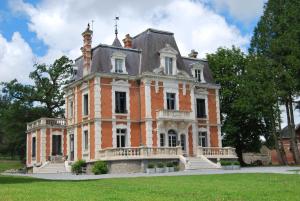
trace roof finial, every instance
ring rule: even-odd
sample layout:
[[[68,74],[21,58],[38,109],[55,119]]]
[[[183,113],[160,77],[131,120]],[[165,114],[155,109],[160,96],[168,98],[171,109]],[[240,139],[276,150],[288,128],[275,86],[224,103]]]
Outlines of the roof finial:
[[[118,32],[118,22],[119,18],[117,15],[115,18],[115,34],[117,38]]]

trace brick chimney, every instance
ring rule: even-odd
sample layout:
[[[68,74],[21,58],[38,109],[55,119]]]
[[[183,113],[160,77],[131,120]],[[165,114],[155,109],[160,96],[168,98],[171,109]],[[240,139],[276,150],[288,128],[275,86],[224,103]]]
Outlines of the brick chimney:
[[[127,33],[124,39],[123,38],[124,47],[127,48],[132,48],[132,37],[128,34]]]
[[[198,52],[196,52],[193,48],[190,53],[190,54],[187,55],[192,58],[197,58]]]
[[[87,28],[82,34],[83,38],[83,47],[81,47],[81,49],[83,56],[83,76],[88,75],[90,73],[92,54],[91,56],[91,51],[92,37],[93,31],[90,30],[90,26],[88,23]]]

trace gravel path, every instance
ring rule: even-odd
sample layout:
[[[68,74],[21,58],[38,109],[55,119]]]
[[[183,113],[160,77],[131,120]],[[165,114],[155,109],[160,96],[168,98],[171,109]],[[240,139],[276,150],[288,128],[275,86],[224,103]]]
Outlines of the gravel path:
[[[139,173],[117,174],[92,175],[76,175],[69,173],[65,173],[43,174],[11,174],[3,173],[2,175],[25,176],[43,179],[54,180],[91,180],[95,179],[118,178],[127,178],[142,177],[165,176],[171,176],[194,175],[200,175],[221,174],[244,173],[268,173],[291,174],[295,174],[295,172],[290,170],[299,170],[300,172],[300,167],[294,167],[285,166],[281,167],[256,167],[242,168],[239,170],[224,170],[220,169],[192,170],[183,171],[168,173],[157,173],[153,174]]]

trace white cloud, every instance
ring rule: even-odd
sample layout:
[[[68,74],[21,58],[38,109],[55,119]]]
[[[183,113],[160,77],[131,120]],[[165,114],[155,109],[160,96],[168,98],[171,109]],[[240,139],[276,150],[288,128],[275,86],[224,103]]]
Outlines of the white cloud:
[[[256,18],[261,16],[263,12],[263,8],[264,4],[267,0],[212,0],[212,5],[219,11],[228,11],[232,17],[246,23],[250,22]]]
[[[25,82],[29,82],[28,74],[32,71],[33,67],[34,56],[30,47],[27,43],[22,37],[19,32],[15,32],[12,37],[11,41],[6,40],[0,33],[0,81],[6,82],[16,78],[20,81]]]
[[[13,2],[12,9],[17,12],[22,12],[29,16],[29,29],[37,34],[37,37],[43,41],[49,48],[49,53],[40,60],[44,61],[50,61],[56,58],[60,55],[65,54],[69,56],[73,59],[80,55],[80,48],[82,44],[81,32],[85,29],[87,23],[94,19],[94,31],[93,46],[102,43],[111,44],[114,38],[114,15],[120,15],[119,30],[119,38],[122,39],[127,32],[134,36],[149,27],[166,30],[174,32],[178,44],[181,51],[182,55],[187,55],[190,49],[197,49],[202,57],[207,53],[213,52],[220,46],[230,47],[234,45],[241,47],[245,47],[249,42],[249,36],[242,36],[237,28],[228,24],[223,17],[210,10],[201,3],[184,0],[146,1],[132,0],[134,1],[119,1],[115,0],[109,1],[87,0],[83,1],[57,0],[45,0],[36,6],[18,0]]]

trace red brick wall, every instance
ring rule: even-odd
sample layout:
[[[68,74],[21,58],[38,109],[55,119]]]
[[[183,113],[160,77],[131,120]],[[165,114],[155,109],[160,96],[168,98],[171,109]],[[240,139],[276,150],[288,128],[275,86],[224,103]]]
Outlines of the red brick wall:
[[[181,82],[179,85],[179,110],[187,111],[191,111],[191,99],[189,86],[187,83],[186,88],[186,93],[184,96],[183,91],[183,85]]]
[[[102,125],[102,146],[101,144],[102,149],[112,147],[112,123],[110,122],[103,121],[101,127]]]
[[[32,134],[30,133],[27,134],[28,141],[27,148],[28,152],[27,155],[28,153],[27,158],[28,164],[31,164],[32,160]]]
[[[208,102],[209,124],[211,125],[210,128],[210,142],[212,147],[218,147],[218,135],[217,122],[217,118],[216,101],[216,93],[215,89],[209,89],[208,92]]]
[[[132,123],[130,124],[131,134],[131,146],[134,147],[138,147],[140,144],[140,139],[139,141],[140,135],[140,127],[139,123]]]
[[[90,159],[95,159],[95,125],[96,124],[92,123],[90,125]]]
[[[46,131],[46,159],[47,161],[50,155],[50,139],[51,141],[50,136],[51,138],[50,132],[50,128],[47,128]]]
[[[65,129],[63,129],[63,140],[64,138],[63,142],[64,140],[63,149],[63,153],[65,157],[67,154],[67,142],[68,144],[67,139],[67,130]]]
[[[82,159],[82,130],[81,126],[78,126],[77,129],[77,158],[78,160]]]
[[[193,155],[194,154],[193,151],[193,137],[192,130],[192,126],[190,126],[188,130],[188,135],[189,149],[189,155]]]
[[[41,150],[41,132],[39,128],[37,131],[36,145],[37,147],[36,152],[37,150],[36,155],[37,162],[38,164],[41,160],[40,156]]]

